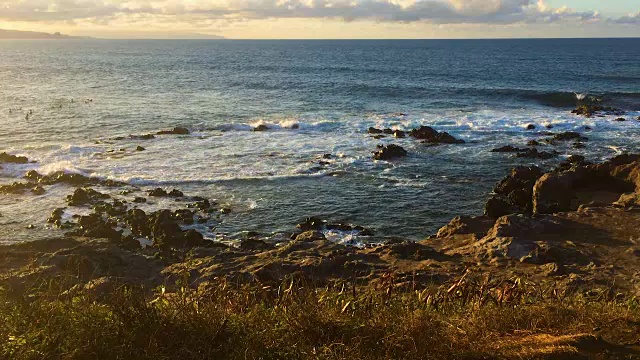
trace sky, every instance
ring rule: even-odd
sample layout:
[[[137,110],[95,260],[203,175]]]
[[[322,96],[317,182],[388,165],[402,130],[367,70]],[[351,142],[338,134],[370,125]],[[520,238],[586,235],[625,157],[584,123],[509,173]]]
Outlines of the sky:
[[[640,37],[640,0],[312,0],[52,0],[0,0],[0,29],[52,32],[104,38],[208,38],[218,36],[241,39],[308,39],[463,38],[590,37]]]

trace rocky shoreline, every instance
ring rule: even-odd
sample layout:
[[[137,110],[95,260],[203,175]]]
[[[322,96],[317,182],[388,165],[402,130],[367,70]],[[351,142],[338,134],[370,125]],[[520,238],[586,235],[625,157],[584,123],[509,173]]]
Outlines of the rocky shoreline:
[[[583,156],[572,155],[550,172],[536,166],[517,166],[494,189],[485,206],[484,214],[475,217],[458,216],[428,239],[416,242],[393,237],[370,243],[334,243],[331,234],[337,232],[365,239],[375,235],[372,230],[354,224],[334,223],[311,216],[289,232],[266,235],[247,231],[239,238],[208,241],[199,229],[214,230],[232,208],[214,200],[188,195],[177,189],[155,188],[144,193],[124,183],[61,172],[44,175],[29,170],[22,181],[0,186],[0,193],[44,193],[50,185],[65,184],[75,189],[66,199],[68,207],[55,209],[46,222],[64,231],[64,237],[0,247],[3,271],[0,278],[15,285],[67,273],[71,268],[86,287],[100,278],[102,282],[134,282],[155,286],[166,283],[186,272],[192,284],[199,285],[224,276],[234,281],[272,284],[294,274],[319,284],[345,280],[374,285],[392,276],[396,283],[441,284],[469,270],[503,278],[525,276],[537,282],[551,282],[565,291],[618,291],[640,297],[640,231],[640,155],[625,154],[599,164],[588,163]],[[557,151],[538,151],[536,147],[544,143],[550,145],[572,141],[574,149],[589,139],[582,134],[571,131],[559,133],[543,131],[541,141],[529,141],[527,149],[509,145],[491,150],[497,153],[511,153],[519,157],[545,159],[557,156]],[[375,137],[412,138],[429,146],[464,144],[462,140],[426,125],[409,131],[369,128],[368,135]],[[374,160],[393,161],[408,155],[405,149],[393,143],[379,146],[373,154]],[[623,111],[595,104],[578,106],[573,112],[577,116],[624,115]],[[159,136],[191,134],[186,127],[175,128],[142,135],[130,135],[129,139],[146,140]],[[1,153],[0,163],[28,164],[29,158]],[[170,207],[144,211],[140,205],[166,198]],[[121,189],[117,196],[96,189]],[[253,131],[268,131],[270,127],[260,126]],[[319,164],[333,157],[325,154]],[[526,129],[533,132],[536,127],[530,124]],[[146,150],[139,145],[136,151]]]
[[[533,167],[517,167],[497,185],[486,205],[485,214],[474,217],[457,217],[431,237],[418,242],[397,239],[361,248],[330,242],[325,234],[330,230],[355,232],[364,236],[373,234],[370,230],[352,224],[332,224],[322,219],[309,218],[286,236],[267,237],[247,232],[244,239],[234,244],[205,241],[199,232],[183,228],[188,225],[213,223],[226,211],[205,199],[191,197],[186,207],[173,210],[165,209],[147,213],[92,189],[89,185],[97,183],[95,179],[56,175],[48,178],[31,172],[30,177],[39,184],[65,180],[79,186],[67,199],[70,208],[82,206],[92,209],[92,213],[63,220],[64,209],[56,209],[48,221],[68,231],[66,237],[0,247],[1,281],[19,287],[62,276],[72,276],[88,290],[94,291],[96,286],[107,289],[110,283],[142,283],[149,287],[171,284],[185,275],[193,286],[205,286],[222,278],[241,283],[277,284],[289,276],[297,276],[320,285],[348,280],[363,285],[374,285],[393,281],[398,287],[445,283],[468,271],[500,278],[525,277],[531,281],[550,284],[565,292],[582,292],[596,296],[604,292],[625,294],[619,296],[640,296],[640,163],[640,155],[621,155],[599,164],[592,164],[582,161],[570,161],[549,172]],[[186,197],[180,191],[157,189],[147,195],[180,198]],[[140,247],[139,236],[148,239],[148,246]]]

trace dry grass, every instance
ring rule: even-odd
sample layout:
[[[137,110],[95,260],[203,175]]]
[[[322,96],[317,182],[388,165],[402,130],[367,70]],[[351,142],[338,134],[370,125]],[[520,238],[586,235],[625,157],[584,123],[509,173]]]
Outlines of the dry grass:
[[[58,281],[27,290],[17,290],[5,286],[0,293],[0,356],[11,359],[355,359],[471,359],[566,358],[587,354],[596,358],[634,358],[633,346],[640,345],[640,310],[636,299],[621,299],[604,295],[593,298],[561,294],[553,288],[543,289],[520,279],[496,282],[468,275],[446,286],[415,290],[394,288],[390,285],[383,289],[359,289],[348,284],[317,288],[289,279],[276,288],[253,285],[231,286],[223,281],[207,286],[206,290],[181,287],[170,293],[160,289],[151,291],[135,286],[119,286],[102,295],[85,291],[69,290]],[[607,341],[582,334],[595,332],[602,333]],[[612,344],[631,345],[623,348]]]

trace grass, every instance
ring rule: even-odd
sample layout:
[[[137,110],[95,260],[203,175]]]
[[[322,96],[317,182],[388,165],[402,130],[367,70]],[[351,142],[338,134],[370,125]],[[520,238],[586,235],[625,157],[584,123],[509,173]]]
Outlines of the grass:
[[[455,283],[423,289],[397,288],[389,284],[380,288],[359,288],[346,284],[317,288],[288,278],[278,287],[254,285],[231,286],[222,280],[199,289],[177,286],[175,291],[168,292],[163,288],[150,291],[139,286],[126,285],[114,286],[105,293],[78,291],[58,279],[27,290],[4,286],[0,293],[0,356],[9,359],[369,359],[496,359],[545,358],[551,355],[569,358],[583,350],[569,340],[558,340],[557,336],[599,332],[611,343],[628,344],[640,340],[640,308],[636,300],[600,293],[590,297],[562,294],[553,288],[544,289],[521,279],[495,282],[466,275]],[[616,354],[613,344],[608,356],[617,354],[622,358],[631,358],[627,349]]]

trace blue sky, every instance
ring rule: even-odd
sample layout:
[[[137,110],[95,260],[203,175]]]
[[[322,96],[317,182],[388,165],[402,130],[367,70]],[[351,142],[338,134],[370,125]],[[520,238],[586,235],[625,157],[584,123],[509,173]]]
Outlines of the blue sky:
[[[110,38],[200,38],[217,35],[234,38],[479,38],[574,37],[640,37],[640,0],[97,0],[0,0],[0,28],[24,30],[54,32]]]

